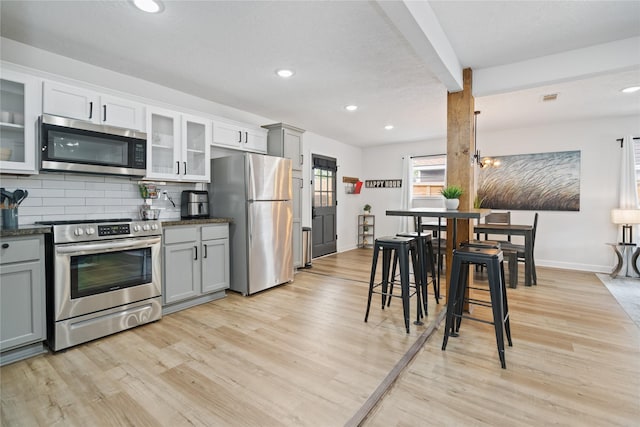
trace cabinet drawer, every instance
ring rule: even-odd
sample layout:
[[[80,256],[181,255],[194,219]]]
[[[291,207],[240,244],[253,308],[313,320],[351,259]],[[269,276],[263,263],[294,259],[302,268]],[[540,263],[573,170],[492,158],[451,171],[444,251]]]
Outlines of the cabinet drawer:
[[[201,236],[202,240],[220,239],[224,239],[229,237],[228,224],[222,224],[220,225],[202,226]]]
[[[16,262],[20,262],[34,260],[39,260],[41,255],[40,244],[40,240],[36,238],[34,239],[27,239],[5,240],[3,239],[0,245],[0,263],[4,264]],[[6,249],[4,245],[8,245]]]
[[[187,242],[193,242],[199,240],[197,231],[196,227],[168,227],[164,229],[164,243],[169,244]]]

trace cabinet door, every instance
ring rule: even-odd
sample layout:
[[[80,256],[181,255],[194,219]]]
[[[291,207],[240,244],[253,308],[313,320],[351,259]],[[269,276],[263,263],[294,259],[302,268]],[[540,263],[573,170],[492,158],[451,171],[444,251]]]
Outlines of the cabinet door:
[[[49,114],[81,120],[99,123],[100,119],[99,102],[99,96],[95,93],[84,89],[52,82],[44,81],[43,92],[43,112]]]
[[[0,69],[0,173],[17,173],[28,174],[37,173],[36,157],[38,142],[35,131],[37,120],[40,114],[41,96],[41,81],[31,76],[5,69]]]
[[[170,180],[180,180],[182,173],[184,170],[181,161],[180,114],[166,110],[147,108],[147,178],[160,178]]]
[[[302,251],[302,224],[301,220],[302,212],[302,200],[301,196],[303,181],[301,178],[294,177],[292,180],[292,211],[293,213],[292,228],[293,265],[295,269],[303,266]]]
[[[262,153],[267,153],[267,131],[261,132],[263,131],[247,129],[244,134],[245,136],[245,145],[244,149],[251,151]]]
[[[182,115],[182,165],[183,167],[181,171],[183,180],[208,182],[210,179],[210,152],[211,130],[211,122],[205,119],[197,117]]]
[[[229,288],[230,283],[229,260],[229,243],[228,239],[217,239],[215,240],[206,240],[202,242],[203,253],[202,258],[202,293],[207,293],[221,290]]]
[[[180,244],[166,245],[164,249],[164,266],[165,276],[163,298],[165,304],[173,303],[199,295],[201,278],[200,273],[200,259],[201,255],[198,241]]]
[[[235,125],[223,122],[214,122],[213,129],[213,141],[214,145],[218,145],[230,148],[240,149],[242,147],[244,139],[243,129]]]
[[[45,330],[44,321],[45,317],[43,273],[40,260],[39,261],[0,265],[0,347],[3,351],[18,346],[45,340]]]
[[[127,100],[103,95],[100,97],[101,105],[100,115],[102,124],[130,129],[140,130],[144,130],[144,107],[140,104]]]
[[[285,128],[283,130],[283,157],[288,158],[292,160],[292,170],[302,170],[303,159],[302,152],[302,134],[298,132]]]

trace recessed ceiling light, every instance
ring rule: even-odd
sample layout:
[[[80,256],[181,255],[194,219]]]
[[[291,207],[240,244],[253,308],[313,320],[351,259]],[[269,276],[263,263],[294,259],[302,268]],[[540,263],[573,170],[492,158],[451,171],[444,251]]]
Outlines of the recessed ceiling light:
[[[628,87],[621,90],[624,93],[633,93],[640,90],[640,86],[631,86],[633,87]]]
[[[133,0],[133,4],[139,9],[145,12],[152,13],[157,13],[162,11],[163,7],[161,2],[157,0]]]
[[[294,71],[287,69],[280,69],[276,70],[276,72],[277,75],[283,78],[287,78],[291,77],[295,74]]]
[[[358,108],[358,106],[354,105],[348,105],[344,107],[347,111],[356,111]]]
[[[387,125],[383,128],[387,130],[391,130],[395,127],[392,125]]]

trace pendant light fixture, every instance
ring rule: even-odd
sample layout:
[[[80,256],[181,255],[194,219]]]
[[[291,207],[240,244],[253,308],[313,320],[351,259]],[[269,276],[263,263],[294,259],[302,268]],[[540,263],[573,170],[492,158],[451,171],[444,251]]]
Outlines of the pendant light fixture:
[[[474,134],[474,153],[472,157],[472,165],[477,164],[480,168],[484,167],[484,165],[482,161],[481,162],[480,152],[477,148],[477,116],[482,112],[478,110],[474,112],[474,126],[473,130]]]

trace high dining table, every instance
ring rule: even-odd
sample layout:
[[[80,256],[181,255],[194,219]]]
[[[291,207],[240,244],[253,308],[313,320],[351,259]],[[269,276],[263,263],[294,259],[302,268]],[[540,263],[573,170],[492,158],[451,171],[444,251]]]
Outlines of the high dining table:
[[[503,224],[479,224],[474,227],[474,233],[509,235],[517,235],[524,236],[525,245],[525,286],[532,286],[532,281],[534,264],[533,251],[533,225]]]
[[[422,218],[438,218],[438,227],[441,227],[441,218],[452,219],[453,225],[452,244],[448,246],[452,249],[446,254],[447,264],[449,264],[452,257],[452,250],[456,248],[457,234],[457,220],[462,219],[470,220],[475,219],[479,219],[484,217],[492,211],[488,209],[473,209],[451,210],[443,208],[412,208],[408,209],[404,209],[386,210],[386,216],[397,216],[414,217],[416,233],[420,234],[422,229]],[[436,287],[440,290],[440,274],[439,263],[435,262],[439,272],[436,276]],[[438,240],[437,250],[439,256],[441,248]]]

